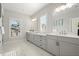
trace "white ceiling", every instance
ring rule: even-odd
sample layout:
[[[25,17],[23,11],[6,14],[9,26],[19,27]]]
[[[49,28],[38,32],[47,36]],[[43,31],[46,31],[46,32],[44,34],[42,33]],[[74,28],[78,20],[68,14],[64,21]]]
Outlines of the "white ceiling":
[[[31,16],[32,15],[47,5],[49,4],[46,3],[3,3],[2,5],[4,9],[11,10],[17,12],[23,13]]]

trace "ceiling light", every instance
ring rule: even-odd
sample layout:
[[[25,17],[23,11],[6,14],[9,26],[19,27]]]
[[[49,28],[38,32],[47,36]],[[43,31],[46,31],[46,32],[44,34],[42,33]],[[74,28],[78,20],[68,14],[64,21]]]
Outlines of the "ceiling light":
[[[38,8],[41,4],[39,3],[28,3],[28,5],[27,3],[28,7],[34,8]]]

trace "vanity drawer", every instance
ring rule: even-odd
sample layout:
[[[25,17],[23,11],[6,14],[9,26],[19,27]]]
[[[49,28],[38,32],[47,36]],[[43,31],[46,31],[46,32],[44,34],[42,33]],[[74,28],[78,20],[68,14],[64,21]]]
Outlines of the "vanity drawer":
[[[53,39],[57,40],[59,38],[57,36],[53,35],[47,35],[47,39]]]
[[[62,37],[62,39],[60,40],[72,43],[79,44],[79,39],[78,38],[66,37]]]
[[[41,44],[40,47],[41,48],[46,49],[46,45],[45,44]]]

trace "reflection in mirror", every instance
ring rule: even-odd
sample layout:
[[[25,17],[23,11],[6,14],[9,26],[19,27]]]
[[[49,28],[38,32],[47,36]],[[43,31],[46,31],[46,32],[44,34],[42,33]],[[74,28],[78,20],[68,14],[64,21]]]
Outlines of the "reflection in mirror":
[[[18,35],[20,32],[20,25],[18,21],[13,19],[14,20],[10,20],[10,26],[11,32],[11,36],[18,36]]]
[[[64,19],[62,18],[58,19],[53,20],[53,30],[52,28],[53,33],[57,34],[60,33],[58,34],[63,34],[64,28],[63,30],[64,23],[63,25],[64,21],[63,23]]]

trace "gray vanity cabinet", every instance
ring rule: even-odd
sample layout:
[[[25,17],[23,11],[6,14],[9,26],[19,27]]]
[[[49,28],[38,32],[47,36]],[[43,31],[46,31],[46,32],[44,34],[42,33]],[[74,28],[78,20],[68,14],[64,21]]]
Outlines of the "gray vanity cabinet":
[[[53,36],[50,37],[50,35],[47,39],[47,48],[48,52],[52,53],[52,54],[60,56],[59,55],[59,43],[56,36],[55,37]]]
[[[68,42],[60,42],[60,56],[79,56],[79,46],[76,45]]]
[[[46,49],[46,41],[45,37],[47,36],[38,35],[34,35],[34,39],[33,37],[34,41],[34,45],[35,44],[41,48]]]
[[[59,56],[79,56],[79,38],[77,37],[72,37],[64,36],[50,35],[46,35],[46,36],[34,34],[29,34],[29,39],[27,39],[39,47],[45,49],[46,50],[52,54],[57,56],[61,55]]]
[[[63,56],[79,56],[79,39],[78,38],[68,37],[62,37],[62,38],[60,42],[60,55]]]

